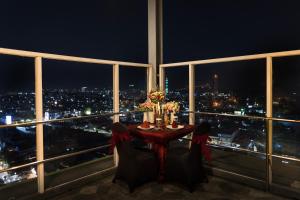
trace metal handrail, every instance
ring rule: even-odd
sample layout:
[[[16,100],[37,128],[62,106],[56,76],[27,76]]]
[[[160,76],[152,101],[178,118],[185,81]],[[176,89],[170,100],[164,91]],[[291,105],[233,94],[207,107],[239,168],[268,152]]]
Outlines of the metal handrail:
[[[62,55],[45,53],[36,52],[20,50],[10,49],[4,48],[0,48],[0,54],[6,55],[10,55],[23,57],[27,57],[34,58],[39,57],[47,59],[56,60],[68,61],[77,62],[89,63],[109,65],[120,65],[124,66],[141,67],[149,67],[153,66],[150,64],[146,64],[130,62],[117,61],[89,58]]]
[[[239,115],[223,113],[206,112],[188,112],[191,113],[207,115],[213,115],[229,117],[237,117],[241,118],[254,119],[267,120],[278,121],[289,122],[296,123],[300,123],[300,120],[295,120],[282,118],[266,117],[255,116],[245,115]]]
[[[55,119],[39,121],[25,122],[19,123],[17,122],[12,124],[6,125],[0,125],[0,129],[3,128],[9,128],[21,126],[32,126],[32,125],[48,123],[61,122],[73,120],[77,120],[93,118],[104,117],[117,115],[124,114],[133,113],[137,113],[141,111],[130,111],[128,112],[123,112],[113,113],[115,112],[104,113],[92,115],[85,116],[71,117],[63,118],[59,119]]]
[[[276,57],[280,57],[295,56],[300,55],[300,50],[293,50],[291,51],[276,52],[270,53],[258,54],[241,56],[227,57],[221,58],[217,58],[200,60],[192,61],[180,62],[174,63],[162,64],[159,66],[163,68],[172,67],[176,67],[192,65],[209,64],[219,63],[230,62],[242,61],[253,60],[264,59],[268,57],[274,58]]]
[[[5,172],[16,170],[22,168],[28,167],[34,165],[40,164],[62,159],[79,155],[94,151],[101,149],[102,149],[112,146],[109,144],[107,145],[105,145],[88,149],[71,153],[58,156],[46,159],[39,161],[37,161],[21,165],[20,165],[13,167],[1,170],[0,169],[0,173]]]
[[[288,156],[283,156],[272,154],[273,155],[269,154],[268,154],[261,152],[251,150],[238,147],[225,146],[221,145],[213,144],[207,144],[207,146],[218,148],[222,148],[234,150],[241,152],[257,154],[261,155],[266,156],[266,155],[271,156],[278,158],[300,162],[300,159]],[[191,141],[191,139],[189,138],[183,138],[181,139]]]

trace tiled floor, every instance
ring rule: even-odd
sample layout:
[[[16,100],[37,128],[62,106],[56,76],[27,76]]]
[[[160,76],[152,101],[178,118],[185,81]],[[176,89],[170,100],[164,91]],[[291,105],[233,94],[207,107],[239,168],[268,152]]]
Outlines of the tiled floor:
[[[129,193],[126,185],[122,182],[118,182],[114,184],[111,182],[112,178],[110,175],[98,181],[57,196],[52,197],[51,200],[134,200],[177,200],[181,199],[190,200],[202,199],[209,200],[244,200],[248,199],[255,200],[282,200],[286,198],[276,196],[271,194],[242,185],[224,180],[216,177],[210,177],[209,183],[200,185],[195,192],[191,193],[184,188],[180,186],[168,183],[161,184],[154,182],[146,184],[138,188],[131,194]]]

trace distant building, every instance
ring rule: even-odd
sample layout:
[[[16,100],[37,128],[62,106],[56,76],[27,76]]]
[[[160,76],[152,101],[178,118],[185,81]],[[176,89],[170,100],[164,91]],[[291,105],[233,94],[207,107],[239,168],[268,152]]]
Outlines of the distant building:
[[[12,124],[12,116],[8,115],[7,115],[5,119],[5,124],[8,125]]]
[[[44,116],[44,120],[47,121],[51,118],[50,117],[49,112],[45,112]]]
[[[82,87],[81,90],[81,92],[86,92],[87,88],[88,87]]]
[[[167,95],[169,91],[169,88],[168,77],[166,77],[165,82],[165,94]]]
[[[214,74],[213,79],[213,92],[214,94],[218,94],[219,90],[218,85],[218,81],[219,77],[218,74]]]

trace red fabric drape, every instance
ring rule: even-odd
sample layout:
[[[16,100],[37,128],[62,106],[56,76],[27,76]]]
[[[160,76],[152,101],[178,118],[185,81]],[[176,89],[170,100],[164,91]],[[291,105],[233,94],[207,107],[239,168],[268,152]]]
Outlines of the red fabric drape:
[[[115,146],[120,142],[126,141],[130,141],[132,139],[128,131],[119,132],[117,131],[112,131],[112,137],[110,141],[111,144],[110,151],[112,153]]]
[[[209,146],[206,145],[208,140],[210,140],[209,136],[207,135],[209,134],[204,134],[200,135],[194,135],[192,139],[192,143],[199,144],[201,145],[201,151],[205,159],[210,162],[211,160],[211,152]]]

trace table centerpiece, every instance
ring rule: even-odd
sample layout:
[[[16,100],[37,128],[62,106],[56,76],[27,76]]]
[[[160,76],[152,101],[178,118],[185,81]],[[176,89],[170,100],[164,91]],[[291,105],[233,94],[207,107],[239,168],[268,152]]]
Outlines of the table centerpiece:
[[[163,105],[164,115],[165,113],[164,117],[165,125],[172,124],[173,126],[174,118],[175,114],[179,112],[180,107],[178,102],[172,101],[170,102],[168,102]]]
[[[139,106],[139,110],[143,112],[144,112],[144,116],[143,123],[148,122],[153,123],[157,121],[158,120],[160,124],[160,126],[163,125],[167,126],[168,124],[172,124],[174,120],[174,117],[177,112],[179,112],[180,107],[178,102],[173,101],[165,103],[165,94],[163,91],[157,90],[151,90],[149,94],[148,93],[148,98],[146,102],[140,104]]]
[[[146,101],[146,102],[139,104],[139,111],[142,111],[144,115],[143,118],[143,122],[148,122],[152,123],[156,122],[154,120],[154,112],[153,112],[155,104],[150,101]]]

